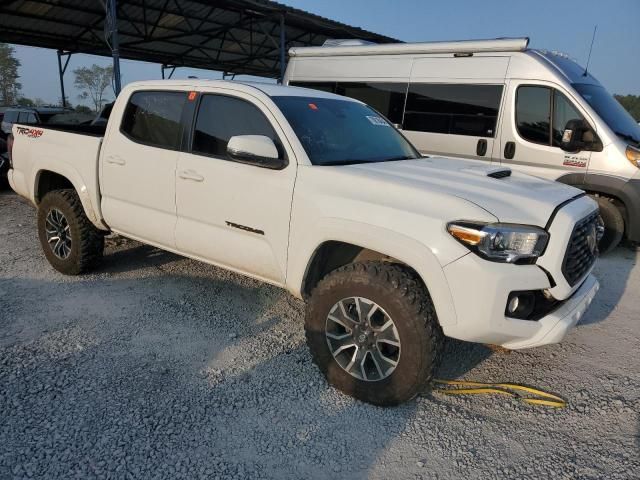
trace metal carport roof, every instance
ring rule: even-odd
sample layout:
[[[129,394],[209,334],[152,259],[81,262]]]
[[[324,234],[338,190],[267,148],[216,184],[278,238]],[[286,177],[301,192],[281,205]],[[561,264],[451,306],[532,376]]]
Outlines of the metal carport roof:
[[[169,66],[181,66],[276,78],[281,75],[281,59],[285,49],[295,46],[319,46],[328,38],[352,39],[357,38],[380,43],[397,42],[398,40],[344,24],[269,0],[106,0],[116,4],[119,57],[158,63]],[[99,0],[0,0],[0,41],[54,49],[65,52],[112,56],[112,50],[105,40],[110,34],[109,22],[105,22],[105,1]]]

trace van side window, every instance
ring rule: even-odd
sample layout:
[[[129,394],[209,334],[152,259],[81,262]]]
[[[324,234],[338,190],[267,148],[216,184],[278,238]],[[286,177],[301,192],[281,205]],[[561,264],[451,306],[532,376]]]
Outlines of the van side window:
[[[230,138],[237,135],[263,135],[271,138],[279,149],[280,142],[271,124],[261,111],[254,105],[242,99],[226,96],[209,94],[202,97],[197,116],[193,138],[192,152],[227,159],[227,145]]]
[[[336,93],[336,82],[318,82],[296,81],[294,82],[290,82],[289,85],[298,87],[307,88],[313,89],[330,93]]]
[[[385,116],[393,123],[399,124],[402,123],[404,105],[407,87],[407,83],[342,83],[338,82],[335,93],[362,101],[372,107]]]
[[[416,84],[410,84],[403,125],[405,130],[484,137],[494,137],[499,108],[503,89],[502,85],[431,84]]]
[[[121,125],[121,132],[134,141],[147,145],[173,150],[179,150],[182,136],[181,117],[187,96],[186,92],[162,91],[140,91],[132,94],[126,107]]]
[[[562,137],[568,122],[572,120],[584,120],[583,115],[575,108],[573,104],[565,95],[554,89],[553,119],[552,124],[552,146],[562,147]]]
[[[539,86],[523,86],[518,88],[516,99],[516,124],[518,132],[522,138],[531,142],[547,145],[550,145],[551,103],[551,96],[552,92],[550,88]]]

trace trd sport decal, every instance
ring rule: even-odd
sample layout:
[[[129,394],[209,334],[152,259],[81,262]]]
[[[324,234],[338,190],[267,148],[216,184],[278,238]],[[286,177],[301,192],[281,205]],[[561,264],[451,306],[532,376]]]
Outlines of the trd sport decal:
[[[25,135],[31,138],[38,138],[42,136],[44,132],[40,129],[33,128],[19,127],[20,126],[16,127],[18,133],[22,135]]]

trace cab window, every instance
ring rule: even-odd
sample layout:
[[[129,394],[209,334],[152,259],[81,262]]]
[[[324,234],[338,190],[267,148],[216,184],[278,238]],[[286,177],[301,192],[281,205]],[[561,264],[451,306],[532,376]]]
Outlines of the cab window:
[[[135,142],[166,149],[176,150],[180,148],[182,135],[181,118],[187,96],[186,92],[154,91],[140,91],[132,94],[125,110],[121,126],[121,132]]]
[[[518,132],[523,139],[535,143],[549,145],[550,141],[551,109],[551,95],[552,91],[549,87],[535,86],[524,86],[518,88],[516,99],[516,123]]]
[[[518,133],[523,139],[533,143],[558,147],[562,146],[562,137],[567,124],[572,120],[584,120],[583,116],[566,96],[557,90],[542,86],[522,86],[517,89],[516,102],[516,124]]]
[[[271,138],[280,150],[278,138],[270,123],[261,111],[254,105],[242,99],[222,95],[204,94],[202,98],[198,112],[193,137],[192,152],[227,159],[227,145],[231,137],[238,135],[262,135]]]

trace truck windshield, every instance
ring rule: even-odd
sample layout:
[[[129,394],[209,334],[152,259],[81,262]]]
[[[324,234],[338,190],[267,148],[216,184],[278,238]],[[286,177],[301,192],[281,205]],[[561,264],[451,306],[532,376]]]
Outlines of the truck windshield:
[[[276,96],[271,98],[283,113],[297,135],[311,162],[315,165],[340,165],[389,161],[421,158],[420,154],[389,122],[373,109],[357,102],[336,99],[294,96]]]
[[[573,84],[573,86],[579,93],[614,132],[618,136],[633,143],[640,144],[640,127],[631,116],[618,101],[601,86],[590,84]]]

